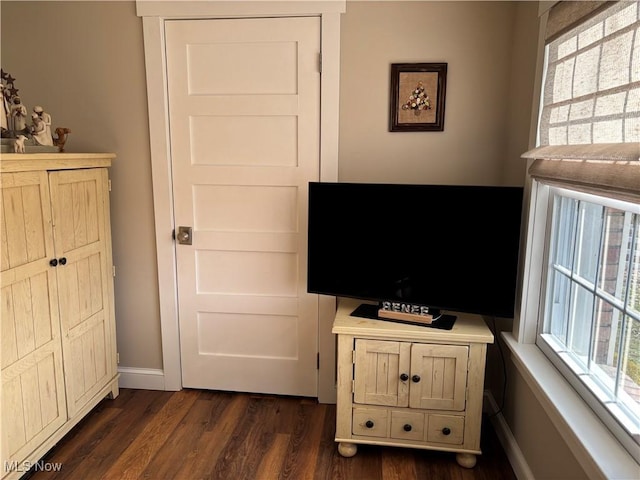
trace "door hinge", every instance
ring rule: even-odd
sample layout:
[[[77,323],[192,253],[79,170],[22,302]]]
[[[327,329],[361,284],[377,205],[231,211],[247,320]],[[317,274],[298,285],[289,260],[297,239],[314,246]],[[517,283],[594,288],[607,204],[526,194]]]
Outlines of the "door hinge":
[[[318,63],[319,73],[322,73],[322,52],[319,52],[318,59]]]
[[[112,267],[112,275],[115,279],[116,275],[116,268],[114,264]]]
[[[355,393],[355,380],[352,380],[352,382],[351,393]]]
[[[356,352],[354,349],[352,352],[352,364],[355,364],[356,362]]]
[[[119,366],[120,361],[119,352],[117,352],[116,355],[116,361]]]
[[[317,368],[319,371],[320,365],[320,355],[318,351],[317,356]]]
[[[108,179],[108,191],[111,192],[112,190],[112,183],[111,179]]]

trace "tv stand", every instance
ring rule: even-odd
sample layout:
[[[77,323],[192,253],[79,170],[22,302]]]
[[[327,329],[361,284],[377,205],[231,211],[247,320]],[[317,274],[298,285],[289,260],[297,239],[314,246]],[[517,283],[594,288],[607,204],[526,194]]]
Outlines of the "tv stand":
[[[457,313],[457,321],[451,330],[447,330],[367,318],[351,315],[360,302],[352,299],[340,299],[332,331],[338,338],[336,428],[335,440],[341,456],[350,457],[356,454],[358,444],[386,445],[455,452],[457,463],[466,468],[475,467],[477,454],[481,454],[480,441],[485,360],[487,344],[494,341],[493,335],[480,316]]]

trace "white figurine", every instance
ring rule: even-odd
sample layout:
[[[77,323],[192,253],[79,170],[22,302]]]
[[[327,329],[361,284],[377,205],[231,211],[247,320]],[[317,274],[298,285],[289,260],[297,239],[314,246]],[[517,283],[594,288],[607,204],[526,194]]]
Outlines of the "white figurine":
[[[51,135],[47,133],[47,128],[45,123],[41,117],[36,113],[32,113],[32,120],[33,123],[32,128],[32,133],[34,140],[38,145],[53,146],[53,140]]]
[[[14,141],[13,145],[15,154],[16,153],[24,153],[25,151],[25,141],[27,137],[23,135],[18,135],[18,136]]]
[[[52,122],[51,115],[43,111],[43,108],[40,106],[35,106],[33,110],[35,114],[36,114],[41,118],[45,125],[46,131],[47,134],[49,138],[52,138],[52,134],[51,127]]]
[[[11,106],[11,115],[13,122],[13,126],[12,130],[15,132],[23,131],[26,127],[27,117],[27,111],[26,107],[22,104],[19,96],[14,96],[12,100],[14,102]]]

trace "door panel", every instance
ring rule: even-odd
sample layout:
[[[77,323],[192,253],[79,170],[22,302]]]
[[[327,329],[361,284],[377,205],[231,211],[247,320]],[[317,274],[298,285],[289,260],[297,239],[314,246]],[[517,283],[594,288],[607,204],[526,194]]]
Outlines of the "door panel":
[[[296,141],[297,119],[294,115],[270,116],[202,116],[191,119],[191,130],[193,134],[192,147],[192,161],[194,165],[267,166],[276,166],[295,167],[297,162],[297,146]],[[247,131],[253,132],[252,135],[261,138],[260,142],[247,141]],[[211,143],[215,144],[215,150],[211,148]]]
[[[272,32],[274,39],[270,41],[261,34],[253,35],[243,31],[239,33],[233,32],[233,38],[214,34],[207,38],[204,43],[191,43],[187,45],[187,61],[194,66],[190,71],[188,82],[188,92],[191,96],[210,95],[296,94],[298,90],[298,40],[285,33],[278,41],[276,32]],[[225,25],[220,25],[220,21],[206,21],[221,33],[228,26],[242,29],[255,27],[265,32],[266,21],[255,19],[250,19],[246,21],[238,20],[225,21]],[[285,29],[293,24],[285,19],[275,19],[272,23],[276,29],[283,25]],[[216,68],[199,68],[213,64]],[[207,39],[213,39],[215,43],[208,43]]]
[[[318,18],[266,18],[262,19],[182,20],[166,21],[167,68],[175,225],[193,226],[192,245],[176,245],[179,314],[183,387],[313,396],[317,395],[317,373],[316,366],[318,298],[306,292],[307,182],[319,179],[320,76],[318,66],[320,43],[320,22]]]

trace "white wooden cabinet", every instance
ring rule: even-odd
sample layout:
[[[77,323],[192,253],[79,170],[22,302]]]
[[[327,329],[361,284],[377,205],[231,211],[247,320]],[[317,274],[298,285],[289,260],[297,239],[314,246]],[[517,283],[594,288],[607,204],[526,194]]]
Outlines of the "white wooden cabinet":
[[[100,401],[107,395],[118,396],[118,383],[114,309],[108,177],[107,168],[114,156],[110,154],[4,154],[0,157],[1,303],[0,317],[1,331],[1,381],[2,479],[18,478],[36,462]]]
[[[357,444],[369,444],[419,448],[457,452],[456,459],[460,465],[470,468],[476,465],[476,455],[481,454],[480,441],[486,345],[493,342],[493,335],[480,316],[456,313],[457,319],[451,331],[395,322],[354,317],[350,315],[360,302],[341,298],[332,330],[338,337],[336,440],[340,454],[349,458],[357,453]]]

